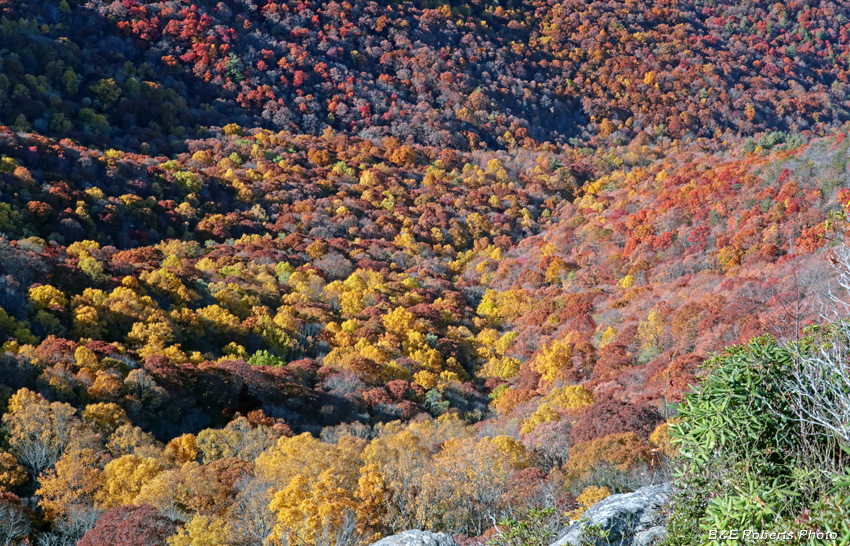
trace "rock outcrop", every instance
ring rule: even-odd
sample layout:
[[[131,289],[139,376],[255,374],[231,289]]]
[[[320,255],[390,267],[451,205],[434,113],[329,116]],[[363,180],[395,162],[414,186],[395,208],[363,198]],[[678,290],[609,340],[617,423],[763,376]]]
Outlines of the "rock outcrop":
[[[618,494],[612,495],[589,508],[580,520],[571,525],[551,546],[572,546],[580,544],[583,537],[593,543],[614,546],[648,546],[658,543],[666,534],[661,509],[669,500],[672,494],[672,484],[666,484],[643,487],[632,493]],[[593,539],[593,528],[606,534],[605,538]]]
[[[386,537],[371,545],[372,546],[457,546],[453,538],[445,533],[435,533],[427,531],[415,530],[409,530],[398,534]]]
[[[550,546],[573,546],[592,543],[609,546],[650,546],[658,543],[666,534],[661,510],[668,502],[672,494],[672,484],[648,486],[631,493],[612,495],[589,508],[580,520],[572,523],[566,531]],[[418,530],[410,530],[381,539],[370,546],[458,546],[453,538],[447,534]],[[593,533],[588,531],[595,528],[605,534],[605,538],[593,539]]]

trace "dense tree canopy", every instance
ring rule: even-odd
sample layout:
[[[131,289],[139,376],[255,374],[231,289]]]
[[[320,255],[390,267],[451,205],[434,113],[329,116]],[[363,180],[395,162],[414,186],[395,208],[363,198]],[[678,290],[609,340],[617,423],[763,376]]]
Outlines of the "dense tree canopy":
[[[765,333],[793,337],[814,320],[824,251],[836,238],[834,213],[850,206],[846,100],[847,8],[840,2],[587,2],[388,2],[63,0],[59,2],[0,1],[0,516],[3,541],[73,544],[355,544],[409,528],[436,529],[486,541],[495,521],[549,504],[562,518],[652,475],[672,452],[666,426],[710,353]]]

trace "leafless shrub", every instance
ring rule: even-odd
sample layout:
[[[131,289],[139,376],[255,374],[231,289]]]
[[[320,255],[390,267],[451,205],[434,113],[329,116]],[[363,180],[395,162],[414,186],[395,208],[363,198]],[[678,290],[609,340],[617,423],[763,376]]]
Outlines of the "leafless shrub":
[[[850,248],[842,244],[829,252],[828,257],[836,273],[837,291],[830,287],[821,301],[820,316],[824,324],[816,333],[815,343],[802,342],[798,347],[792,373],[784,385],[790,399],[791,406],[800,424],[801,433],[806,440],[827,439],[827,443],[836,441],[841,445],[850,446],[850,346],[850,302],[847,297],[850,292]],[[828,445],[828,449],[813,450],[812,456],[820,461],[819,467],[823,472],[832,473],[841,468],[835,466],[836,460],[825,451],[835,452],[834,445]],[[814,440],[812,444],[823,443]]]
[[[268,507],[271,500],[272,484],[258,478],[246,478],[237,485],[238,492],[231,510],[231,515],[234,522],[234,530],[239,538],[240,543],[249,546],[262,546],[265,542],[266,538],[271,534],[277,519],[275,515]]]
[[[21,506],[9,503],[0,504],[0,543],[4,546],[12,546],[27,536],[30,531],[31,527],[29,519],[25,515],[24,510]]]
[[[356,514],[351,510],[346,510],[341,523],[337,525],[328,522],[320,529],[315,538],[315,542],[316,546],[355,546],[363,542],[364,536],[362,532],[358,529]],[[283,529],[280,537],[280,541],[283,546],[302,546],[312,543],[306,539],[296,534],[293,537],[287,529]]]
[[[37,546],[74,546],[90,530],[95,526],[100,515],[100,511],[90,507],[78,506],[69,510],[68,513],[56,522],[54,528],[53,532],[43,534],[39,536],[36,542]]]

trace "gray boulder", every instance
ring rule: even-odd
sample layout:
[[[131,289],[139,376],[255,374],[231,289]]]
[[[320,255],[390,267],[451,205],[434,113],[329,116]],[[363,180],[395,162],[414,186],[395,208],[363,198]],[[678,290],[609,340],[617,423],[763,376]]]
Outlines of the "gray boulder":
[[[618,494],[612,495],[589,508],[579,521],[573,522],[552,546],[574,546],[581,543],[583,537],[592,543],[616,546],[648,546],[658,543],[666,534],[661,510],[669,501],[673,491],[671,483],[644,487],[632,493]],[[588,527],[595,528],[608,534],[605,538],[592,538],[593,532]]]
[[[457,546],[452,537],[444,533],[435,533],[427,531],[417,530],[409,530],[402,533],[383,538],[370,546]]]

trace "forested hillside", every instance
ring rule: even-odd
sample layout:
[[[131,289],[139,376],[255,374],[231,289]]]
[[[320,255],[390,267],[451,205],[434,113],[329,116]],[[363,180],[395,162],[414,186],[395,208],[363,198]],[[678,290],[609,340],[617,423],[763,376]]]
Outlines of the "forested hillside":
[[[771,130],[824,130],[848,120],[848,7],[844,2],[658,1],[476,1],[455,5],[433,1],[404,2],[214,1],[67,0],[42,2],[3,0],[3,73],[0,115],[9,126],[136,150],[146,144],[167,151],[222,120],[319,135],[325,126],[367,138],[392,136],[426,145],[460,148],[531,146],[545,142],[605,144],[646,139],[712,138]]]
[[[850,207],[845,88],[850,7],[841,2],[543,2],[397,3],[52,1],[0,2],[0,540],[18,544],[355,545],[412,527],[450,532],[462,543],[485,543],[496,531],[493,522],[548,506],[564,521],[606,494],[667,476],[668,424],[711,353],[764,334],[795,340],[815,321],[830,272],[823,251],[841,239],[829,214]]]

